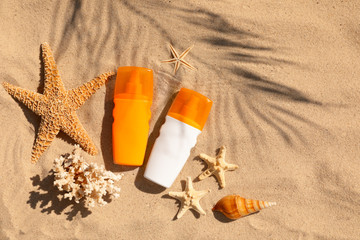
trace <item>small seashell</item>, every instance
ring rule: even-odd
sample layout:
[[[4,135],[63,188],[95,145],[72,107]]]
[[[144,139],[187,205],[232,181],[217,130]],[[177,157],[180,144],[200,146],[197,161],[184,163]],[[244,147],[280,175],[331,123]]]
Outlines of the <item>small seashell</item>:
[[[248,215],[257,212],[262,209],[272,206],[276,205],[276,203],[274,202],[270,202],[248,199],[246,199],[238,195],[228,195],[219,200],[213,208],[212,210],[221,212],[227,217],[230,219],[237,219]]]

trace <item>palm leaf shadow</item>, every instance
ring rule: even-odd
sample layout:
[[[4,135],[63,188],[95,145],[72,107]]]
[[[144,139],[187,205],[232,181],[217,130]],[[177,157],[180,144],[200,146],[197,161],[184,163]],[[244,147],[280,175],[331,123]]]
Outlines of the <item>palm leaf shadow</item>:
[[[173,43],[178,44],[177,40],[163,21],[171,15],[181,25],[193,26],[201,29],[204,34],[197,33],[194,40],[200,41],[211,47],[219,48],[220,55],[214,56],[224,61],[229,67],[214,73],[216,85],[230,84],[231,92],[226,94],[230,97],[229,101],[235,104],[234,113],[249,132],[255,147],[260,143],[265,143],[264,138],[268,133],[254,122],[262,122],[279,134],[286,144],[293,147],[296,140],[304,144],[306,140],[299,129],[304,124],[316,129],[323,129],[320,125],[315,123],[295,110],[283,105],[294,104],[306,104],[317,107],[323,106],[321,102],[313,99],[301,91],[285,85],[258,74],[253,70],[249,70],[242,64],[261,64],[272,65],[289,64],[296,65],[293,62],[276,56],[278,48],[272,45],[262,36],[247,29],[233,25],[223,16],[205,8],[201,8],[189,3],[181,7],[172,5],[168,3],[145,3],[141,5],[136,5],[129,1],[119,1],[111,2],[99,7],[104,18],[108,21],[104,32],[99,32],[96,37],[86,34],[87,30],[78,26],[82,22],[88,17],[83,11],[83,2],[75,1],[67,5],[69,14],[63,20],[67,23],[62,31],[62,37],[58,49],[58,55],[67,50],[69,40],[75,38],[86,43],[86,47],[77,51],[86,51],[86,55],[91,67],[96,67],[96,60],[100,61],[102,57],[101,52],[102,48],[111,48],[115,53],[120,51],[120,40],[113,44],[108,40],[112,37],[123,38],[120,29],[124,28],[122,19],[118,13],[118,9],[125,8],[142,20],[149,23],[162,37]],[[213,61],[199,54],[190,53],[191,57],[211,70],[218,69]],[[205,88],[205,92],[213,92],[218,96],[224,94],[223,88],[206,89],[208,86],[206,82],[201,82],[200,88]],[[225,103],[219,104],[214,104],[215,111],[224,111]],[[102,29],[101,21],[94,21],[92,27]],[[154,17],[151,13],[154,9],[164,14]],[[218,121],[221,125],[226,122]],[[102,134],[102,139],[107,135]],[[94,51],[88,51],[89,47]]]
[[[231,85],[235,88],[231,97],[237,106],[236,111],[238,115],[250,133],[257,145],[260,139],[255,140],[256,136],[264,137],[264,132],[259,126],[255,126],[251,123],[254,119],[259,120],[265,123],[277,132],[288,145],[293,146],[295,137],[302,143],[305,144],[306,140],[302,135],[299,129],[302,126],[295,125],[291,119],[318,129],[322,129],[322,127],[307,118],[302,116],[294,111],[283,107],[283,103],[306,104],[320,107],[322,103],[313,99],[297,89],[278,83],[247,69],[239,64],[240,63],[270,64],[274,65],[283,64],[294,64],[293,62],[279,58],[263,56],[276,51],[273,47],[256,43],[263,38],[258,34],[254,34],[244,30],[234,27],[222,16],[203,9],[196,9],[192,10],[186,9],[192,16],[188,18],[188,22],[208,29],[208,36],[201,38],[200,40],[214,47],[221,47],[225,57],[222,59],[233,61],[236,65],[228,69],[228,75],[232,80]],[[240,98],[245,99],[244,103],[239,101]],[[207,66],[212,63],[206,62]]]
[[[236,107],[235,111],[237,115],[249,132],[255,145],[264,142],[265,132],[260,126],[253,123],[257,121],[263,122],[277,132],[288,146],[293,146],[296,140],[305,145],[306,140],[299,129],[304,124],[316,129],[324,130],[320,125],[292,109],[288,109],[284,104],[307,104],[316,107],[321,107],[323,104],[319,101],[313,99],[301,91],[269,79],[238,64],[241,63],[249,63],[275,65],[284,64],[296,64],[291,61],[276,57],[272,57],[277,49],[268,44],[261,44],[265,39],[260,35],[238,27],[233,26],[226,18],[214,12],[188,4],[187,7],[171,7],[171,14],[177,18],[206,32],[206,36],[198,35],[198,40],[203,42],[213,47],[220,48],[224,57],[220,56],[225,61],[230,61],[232,67],[225,69],[221,69],[223,73],[214,73],[221,79],[225,81],[216,85],[220,86],[226,83],[227,78],[231,80],[232,94],[224,93],[221,87],[216,87],[217,95],[227,95]],[[158,23],[156,19],[146,14],[146,10],[141,10],[126,1],[126,6],[130,7],[136,14],[140,14],[153,22],[157,22],[156,26],[161,28],[161,32],[173,42],[167,30]],[[196,54],[192,54],[192,57],[211,69],[216,69],[214,63]],[[165,4],[155,6],[164,12],[170,6]],[[214,108],[227,107],[227,104],[218,104],[214,103]],[[218,112],[218,109],[213,110]],[[239,101],[243,99],[246,101]]]
[[[314,171],[316,175],[318,182],[318,189],[323,195],[325,199],[324,200],[330,205],[341,210],[345,214],[352,214],[356,213],[359,217],[360,209],[359,203],[360,199],[360,193],[355,190],[352,186],[347,183],[339,172],[331,168],[330,164],[324,161],[322,162],[317,162],[314,166]]]

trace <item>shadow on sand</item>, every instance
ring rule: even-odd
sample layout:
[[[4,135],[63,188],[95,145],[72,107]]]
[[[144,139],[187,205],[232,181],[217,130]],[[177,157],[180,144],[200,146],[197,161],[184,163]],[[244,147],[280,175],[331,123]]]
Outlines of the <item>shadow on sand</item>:
[[[64,212],[67,216],[66,220],[71,221],[78,215],[84,218],[90,215],[91,211],[84,206],[84,201],[80,201],[80,203],[77,203],[68,199],[59,199],[59,197],[63,195],[63,192],[59,191],[57,187],[53,185],[54,181],[54,176],[51,172],[48,176],[41,180],[39,174],[29,179],[32,181],[32,185],[38,188],[34,191],[31,191],[27,204],[29,204],[31,208],[35,209],[38,207],[40,208],[42,213],[50,214],[54,212],[55,214],[60,215]],[[67,209],[70,207],[70,210]]]
[[[169,3],[151,5],[159,10],[171,10],[171,14],[176,19],[180,19],[189,26],[200,28],[203,33],[198,35],[194,41],[204,42],[211,49],[217,49],[218,56],[213,56],[221,59],[227,67],[219,69],[212,60],[192,52],[191,57],[212,70],[220,70],[214,72],[214,82],[218,81],[217,86],[205,83],[201,83],[207,91],[218,97],[225,96],[228,103],[221,105],[218,100],[213,107],[213,112],[228,112],[229,102],[232,102],[235,107],[233,112],[247,129],[256,148],[262,147],[260,143],[266,144],[268,132],[264,131],[258,123],[271,127],[284,141],[287,145],[293,147],[298,143],[306,145],[306,140],[302,134],[301,129],[304,124],[315,129],[324,130],[321,126],[310,120],[311,116],[302,115],[296,111],[294,104],[304,104],[314,107],[320,107],[325,106],[320,102],[313,99],[301,91],[257,74],[254,70],[249,70],[244,64],[254,64],[277,65],[283,64],[296,65],[294,62],[277,57],[276,53],[279,47],[274,47],[262,36],[247,29],[232,25],[226,18],[208,9],[191,4],[185,7],[179,7]],[[144,7],[133,5],[129,0],[122,3],[134,13],[156,27],[170,42],[174,42],[168,29],[160,24],[159,20],[152,17]],[[218,86],[226,85],[231,81],[231,92],[224,92],[223,88]]]
[[[76,54],[83,56],[91,70],[82,74],[92,74],[91,71],[100,72],[98,62],[108,57],[114,57],[116,64],[122,64],[121,53],[126,50],[121,46],[121,42],[127,41],[127,31],[132,31],[123,21],[117,9],[126,9],[156,30],[161,37],[181,48],[185,47],[162,21],[171,14],[173,20],[180,25],[200,29],[199,33],[192,36],[194,42],[202,42],[209,50],[206,55],[195,51],[190,53],[192,58],[212,72],[212,79],[198,81],[199,88],[212,95],[216,100],[212,112],[229,112],[229,103],[233,106],[232,113],[236,118],[249,132],[253,145],[257,150],[268,143],[269,135],[279,135],[286,145],[294,148],[297,144],[306,145],[307,141],[301,130],[305,126],[318,130],[325,130],[318,124],[314,123],[309,115],[296,108],[301,105],[306,105],[310,107],[321,108],[324,104],[314,99],[303,92],[284,83],[283,79],[271,79],[257,73],[255,68],[248,68],[248,64],[277,66],[284,65],[299,65],[291,60],[284,59],[278,52],[283,50],[280,44],[275,45],[273,41],[249,29],[249,25],[254,24],[244,19],[235,26],[224,16],[210,9],[190,3],[185,6],[180,6],[169,3],[152,3],[148,9],[146,3],[138,5],[130,1],[117,1],[95,5],[99,9],[94,16],[85,14],[89,6],[83,2],[78,0],[66,4],[58,0],[54,5],[54,15],[50,42],[55,42],[56,38],[51,36],[60,35],[60,40],[57,44],[56,58],[60,60],[64,52],[68,51],[70,42],[75,39],[83,43],[79,45]],[[107,140],[102,140],[101,145],[107,168],[114,171],[127,171],[135,168],[113,166],[111,162],[111,143]],[[108,86],[106,94],[105,116],[103,123],[103,136],[110,133],[111,126],[104,123],[111,122],[112,102],[109,97],[113,88]],[[106,48],[117,54],[110,56],[104,56],[102,51]],[[62,16],[56,13],[58,8],[66,8],[66,14]],[[153,16],[153,10],[165,13],[157,18]],[[226,103],[220,104],[221,96],[226,96]],[[100,16],[106,20],[103,21],[93,21]],[[270,127],[274,133],[261,128]],[[93,30],[86,27],[91,21]],[[230,89],[221,87],[230,83]],[[57,28],[60,23],[65,23],[61,29]],[[235,127],[224,123],[219,121],[226,127]],[[226,67],[219,68],[220,63]],[[210,49],[218,49],[215,53]],[[220,61],[212,61],[213,57]],[[235,129],[226,129],[230,131]]]

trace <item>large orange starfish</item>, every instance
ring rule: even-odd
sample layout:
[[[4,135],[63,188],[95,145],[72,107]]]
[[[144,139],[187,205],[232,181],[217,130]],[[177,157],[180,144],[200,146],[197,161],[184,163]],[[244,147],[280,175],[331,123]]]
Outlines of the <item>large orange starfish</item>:
[[[71,137],[86,151],[92,155],[97,155],[97,149],[79,120],[75,111],[84,104],[87,99],[91,96],[103,85],[109,80],[107,79],[115,73],[111,72],[105,73],[78,87],[70,90],[65,89],[55,63],[52,52],[47,42],[41,45],[44,64],[45,75],[44,92],[41,94],[15,86],[4,81],[2,84],[6,91],[16,99],[24,104],[36,114],[41,116],[41,120],[40,125],[32,151],[31,159],[32,163],[36,163],[42,154],[49,146],[59,132],[61,130]]]

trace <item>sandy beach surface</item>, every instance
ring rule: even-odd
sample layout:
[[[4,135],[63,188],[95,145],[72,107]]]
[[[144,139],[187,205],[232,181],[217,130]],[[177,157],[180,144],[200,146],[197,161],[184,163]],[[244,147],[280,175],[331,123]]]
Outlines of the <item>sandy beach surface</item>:
[[[0,4],[0,80],[42,93],[44,78],[41,73],[40,45],[45,41],[50,44],[64,84],[67,89],[76,87],[107,71],[115,71],[120,66],[139,66],[154,69],[154,95],[147,157],[163,123],[174,94],[182,87],[193,89],[212,99],[214,103],[207,123],[181,172],[170,189],[165,189],[143,178],[144,166],[139,168],[119,166],[112,164],[112,139],[111,141],[114,77],[77,111],[77,115],[99,150],[99,154],[93,157],[83,152],[85,160],[105,165],[106,169],[125,175],[118,184],[121,188],[120,197],[105,206],[88,209],[71,201],[58,199],[59,192],[53,185],[53,178],[50,172],[54,159],[73,150],[74,141],[62,132],[58,135],[36,165],[31,164],[31,151],[41,119],[14,99],[0,86],[0,239],[337,239],[360,239],[360,205],[360,105],[360,1],[347,1],[252,1],[248,0],[200,1],[20,1],[2,0]],[[167,195],[169,191],[182,191],[187,175],[195,179],[207,166],[197,157],[201,152],[214,156],[221,145],[227,146],[227,161],[239,165],[239,169],[226,173],[226,187],[222,190],[214,177],[193,183],[196,190],[212,190],[199,202],[206,212],[205,216],[189,210],[179,221],[175,219],[180,203]],[[247,198],[278,202],[277,205],[250,216],[232,221],[210,210],[219,199],[230,194],[237,194]],[[185,59],[198,69],[194,71],[182,67],[173,75],[173,65],[159,62],[171,58],[169,43],[180,53],[190,46],[195,45]]]

